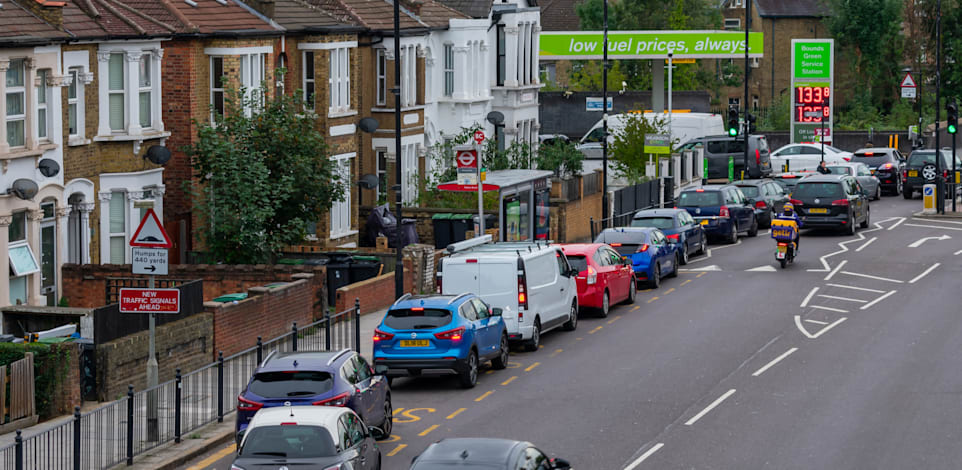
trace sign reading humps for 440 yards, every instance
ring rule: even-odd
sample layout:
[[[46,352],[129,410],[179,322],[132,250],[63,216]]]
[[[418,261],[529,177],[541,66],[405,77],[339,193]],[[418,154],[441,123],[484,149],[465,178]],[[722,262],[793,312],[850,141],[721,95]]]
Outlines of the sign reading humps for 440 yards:
[[[666,59],[668,53],[672,53],[674,59],[693,58],[744,58],[745,50],[745,33],[734,31],[618,31],[608,33],[608,59]],[[603,32],[541,32],[539,52],[541,57],[547,59],[603,59]],[[749,57],[760,58],[763,52],[763,32],[750,32],[749,37]]]

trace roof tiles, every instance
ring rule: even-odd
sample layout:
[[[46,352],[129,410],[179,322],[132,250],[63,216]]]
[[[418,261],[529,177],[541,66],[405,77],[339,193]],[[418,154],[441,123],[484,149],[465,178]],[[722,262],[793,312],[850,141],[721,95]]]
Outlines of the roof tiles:
[[[67,34],[60,31],[45,22],[23,7],[14,2],[7,2],[0,10],[0,38],[25,38],[23,39],[46,37],[67,37]]]

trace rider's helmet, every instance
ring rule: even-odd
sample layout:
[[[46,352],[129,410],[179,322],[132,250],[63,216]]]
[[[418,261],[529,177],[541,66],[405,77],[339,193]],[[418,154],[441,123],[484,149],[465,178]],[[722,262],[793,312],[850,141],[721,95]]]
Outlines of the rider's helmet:
[[[794,213],[794,208],[793,204],[789,203],[785,203],[783,207],[783,213],[786,215],[790,216]]]

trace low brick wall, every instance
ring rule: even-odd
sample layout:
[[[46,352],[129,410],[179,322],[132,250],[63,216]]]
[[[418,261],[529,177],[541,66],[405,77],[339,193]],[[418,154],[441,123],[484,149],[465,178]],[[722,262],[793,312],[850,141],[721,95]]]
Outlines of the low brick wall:
[[[371,313],[389,307],[395,300],[395,273],[389,273],[377,277],[339,288],[336,293],[337,297],[335,311],[340,312],[354,307],[355,299],[360,299],[361,314]],[[404,283],[405,292],[412,292],[412,276],[405,276]],[[405,264],[409,264],[409,260],[405,260]]]
[[[551,199],[551,233],[557,243],[570,243],[591,241],[590,222],[592,217],[598,220],[602,212],[602,194],[599,192],[576,200],[568,201]]]
[[[52,345],[51,348],[59,348],[63,350],[67,353],[66,363],[62,365],[64,372],[63,380],[57,384],[51,398],[50,410],[51,416],[59,416],[72,413],[75,406],[82,406],[82,399],[80,365],[80,357],[82,353],[81,346],[75,343],[65,343],[57,345]]]
[[[158,326],[156,333],[157,358],[159,367],[159,383],[174,379],[176,369],[180,368],[184,373],[198,369],[210,363],[212,355],[213,322],[211,314],[206,312],[194,315],[178,321]],[[126,394],[128,384],[132,384],[136,390],[143,390],[146,386],[146,367],[148,352],[148,332],[144,331],[120,339],[97,345],[97,374],[98,396],[101,401],[114,400]]]
[[[302,273],[293,275],[294,281],[274,288],[254,287],[247,290],[249,297],[242,301],[225,303],[209,301],[204,304],[205,310],[211,314],[213,319],[213,344],[211,360],[216,359],[216,353],[222,351],[225,357],[255,346],[258,335],[265,341],[290,331],[292,323],[296,322],[300,327],[310,324],[315,316],[312,314],[314,274]]]

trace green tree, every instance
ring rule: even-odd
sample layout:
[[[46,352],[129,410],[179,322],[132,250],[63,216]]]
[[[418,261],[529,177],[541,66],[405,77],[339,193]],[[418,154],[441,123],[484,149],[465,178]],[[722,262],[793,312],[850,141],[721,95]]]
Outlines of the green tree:
[[[225,116],[219,116],[215,126],[205,121],[195,122],[198,127],[198,140],[185,150],[193,159],[198,184],[191,190],[195,210],[206,218],[206,225],[200,233],[212,260],[231,264],[270,262],[280,248],[303,241],[308,226],[329,209],[334,201],[342,198],[345,183],[329,159],[323,133],[315,128],[315,115],[304,110],[300,101],[290,96],[267,97],[230,90],[225,101]],[[252,113],[245,113],[245,109],[254,109]]]
[[[555,175],[562,178],[580,173],[583,168],[584,155],[578,150],[573,142],[564,142],[559,139],[549,143],[544,143],[539,146],[535,159],[538,169],[554,171]]]
[[[613,170],[619,175],[625,178],[631,183],[643,182],[646,177],[645,170],[649,155],[644,150],[645,134],[666,134],[667,122],[662,118],[657,116],[647,119],[642,114],[628,114],[626,118],[625,126],[613,132],[613,141],[609,148],[609,157],[611,161]],[[653,157],[653,161],[657,162],[657,157]],[[672,142],[673,148],[677,142]]]

